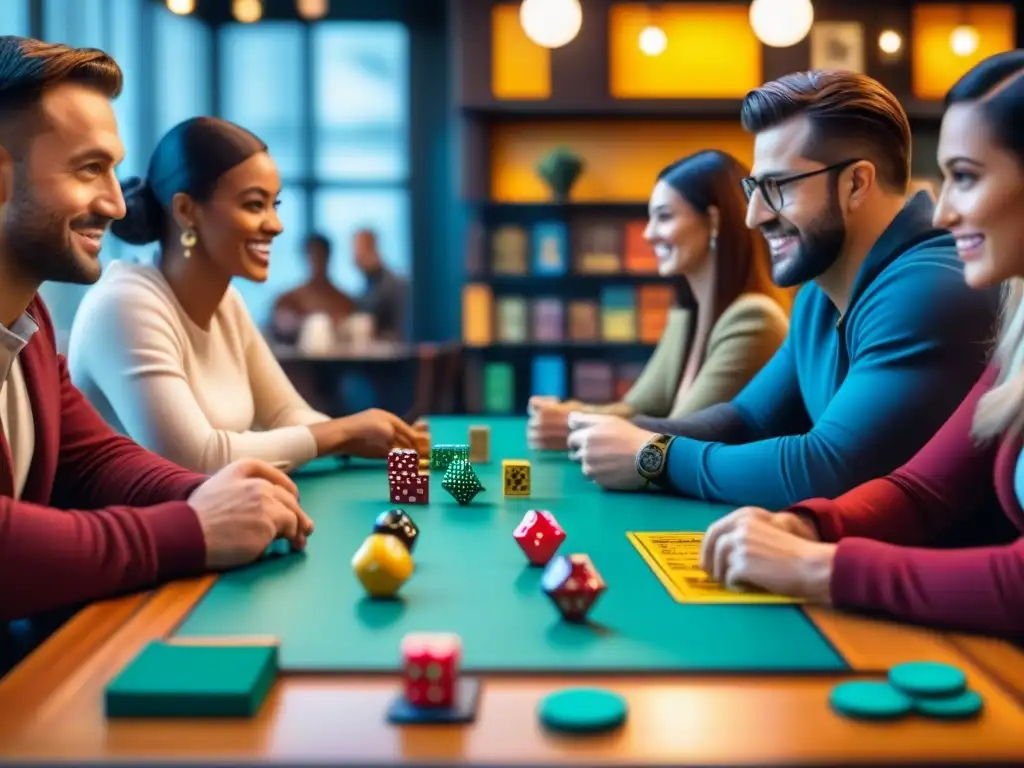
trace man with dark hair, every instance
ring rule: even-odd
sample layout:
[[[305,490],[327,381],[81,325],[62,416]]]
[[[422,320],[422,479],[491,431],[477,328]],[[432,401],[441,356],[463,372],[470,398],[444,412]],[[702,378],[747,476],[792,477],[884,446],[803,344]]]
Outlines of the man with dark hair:
[[[336,326],[355,311],[356,302],[334,284],[330,275],[331,243],[325,235],[313,232],[305,239],[305,250],[310,274],[306,282],[281,295],[275,302],[270,327],[280,341],[294,342],[298,337],[304,322],[312,314],[327,314]]]
[[[364,228],[357,231],[353,238],[353,250],[355,263],[366,279],[366,288],[357,303],[359,311],[373,316],[375,331],[378,337],[385,340],[398,341],[404,338],[404,325],[406,294],[404,281],[386,266],[379,250],[376,232]]]
[[[0,672],[73,609],[89,601],[214,569],[228,568],[256,560],[276,537],[302,547],[313,526],[297,504],[297,490],[289,478],[263,462],[237,462],[209,478],[186,471],[112,431],[70,382],[64,357],[57,354],[52,323],[37,290],[50,279],[90,285],[100,277],[99,251],[107,227],[126,212],[115,170],[123,154],[111,101],[120,94],[123,73],[104,52],[0,36],[0,422]]]
[[[573,414],[569,444],[589,477],[608,488],[637,489],[651,484],[671,492],[717,502],[780,508],[810,497],[834,497],[871,478],[883,476],[909,459],[941,426],[980,375],[986,361],[999,306],[998,290],[974,291],[965,284],[953,237],[932,226],[933,204],[925,192],[908,199],[910,132],[906,115],[896,99],[878,82],[859,74],[823,71],[788,75],[748,94],[742,105],[742,125],[755,135],[753,174],[742,182],[749,198],[747,225],[760,228],[770,246],[774,280],[784,287],[804,283],[794,304],[788,337],[776,355],[734,400],[676,421],[637,419],[634,424],[615,418]]]

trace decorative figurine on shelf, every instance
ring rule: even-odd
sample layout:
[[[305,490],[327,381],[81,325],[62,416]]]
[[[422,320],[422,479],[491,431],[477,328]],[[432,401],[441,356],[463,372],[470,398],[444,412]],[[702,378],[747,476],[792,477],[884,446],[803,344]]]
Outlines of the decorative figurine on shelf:
[[[580,157],[564,147],[557,147],[538,164],[537,171],[548,185],[556,202],[567,202],[572,188],[585,168],[585,163]]]

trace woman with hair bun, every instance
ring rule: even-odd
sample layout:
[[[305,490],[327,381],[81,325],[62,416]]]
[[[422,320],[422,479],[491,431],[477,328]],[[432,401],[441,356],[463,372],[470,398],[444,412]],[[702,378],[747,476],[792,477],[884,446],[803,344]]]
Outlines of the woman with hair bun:
[[[197,117],[178,124],[161,139],[151,158],[146,179],[132,179],[122,183],[128,214],[111,226],[114,235],[131,244],[158,243],[159,255],[153,266],[115,262],[86,296],[77,312],[69,344],[69,367],[74,383],[113,426],[153,451],[195,471],[212,472],[239,458],[259,458],[289,470],[320,456],[342,453],[381,458],[393,447],[414,447],[426,437],[389,412],[373,409],[335,420],[311,408],[293,387],[252,320],[239,293],[230,284],[234,277],[263,283],[268,277],[272,242],[283,230],[276,210],[281,178],[265,144],[249,131],[219,118]]]

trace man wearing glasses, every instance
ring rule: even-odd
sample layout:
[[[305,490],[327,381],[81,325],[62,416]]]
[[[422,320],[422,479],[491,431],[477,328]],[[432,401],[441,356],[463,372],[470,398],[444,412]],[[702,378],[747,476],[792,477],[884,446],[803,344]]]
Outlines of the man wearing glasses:
[[[572,414],[569,445],[587,475],[605,487],[627,490],[653,487],[705,500],[778,509],[813,496],[834,497],[872,477],[883,476],[906,461],[935,433],[975,383],[986,361],[1000,303],[997,290],[974,291],[964,283],[953,237],[932,226],[933,201],[923,192],[908,199],[911,133],[906,115],[896,98],[872,78],[847,72],[815,72],[787,75],[748,94],[742,105],[742,124],[755,138],[753,175],[743,182],[749,201],[746,225],[759,228],[770,245],[774,281],[783,286],[803,284],[793,308],[789,336],[775,356],[735,399],[680,420],[637,419],[633,424],[618,418]]]

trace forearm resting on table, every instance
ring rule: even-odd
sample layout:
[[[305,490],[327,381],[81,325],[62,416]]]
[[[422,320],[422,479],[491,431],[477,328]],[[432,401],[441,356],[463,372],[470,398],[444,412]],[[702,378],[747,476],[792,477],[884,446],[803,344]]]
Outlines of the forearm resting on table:
[[[735,407],[728,403],[722,403],[710,407],[682,419],[662,419],[643,416],[637,416],[632,420],[635,425],[650,432],[687,437],[698,441],[732,444],[739,444],[755,439],[750,426]]]
[[[186,501],[175,501],[142,508],[112,507],[91,511],[67,510],[4,499],[0,501],[0,584],[5,585],[0,597],[0,621],[27,618],[40,613],[102,599],[168,580],[198,575],[204,570],[206,553],[203,533],[198,518]]]

